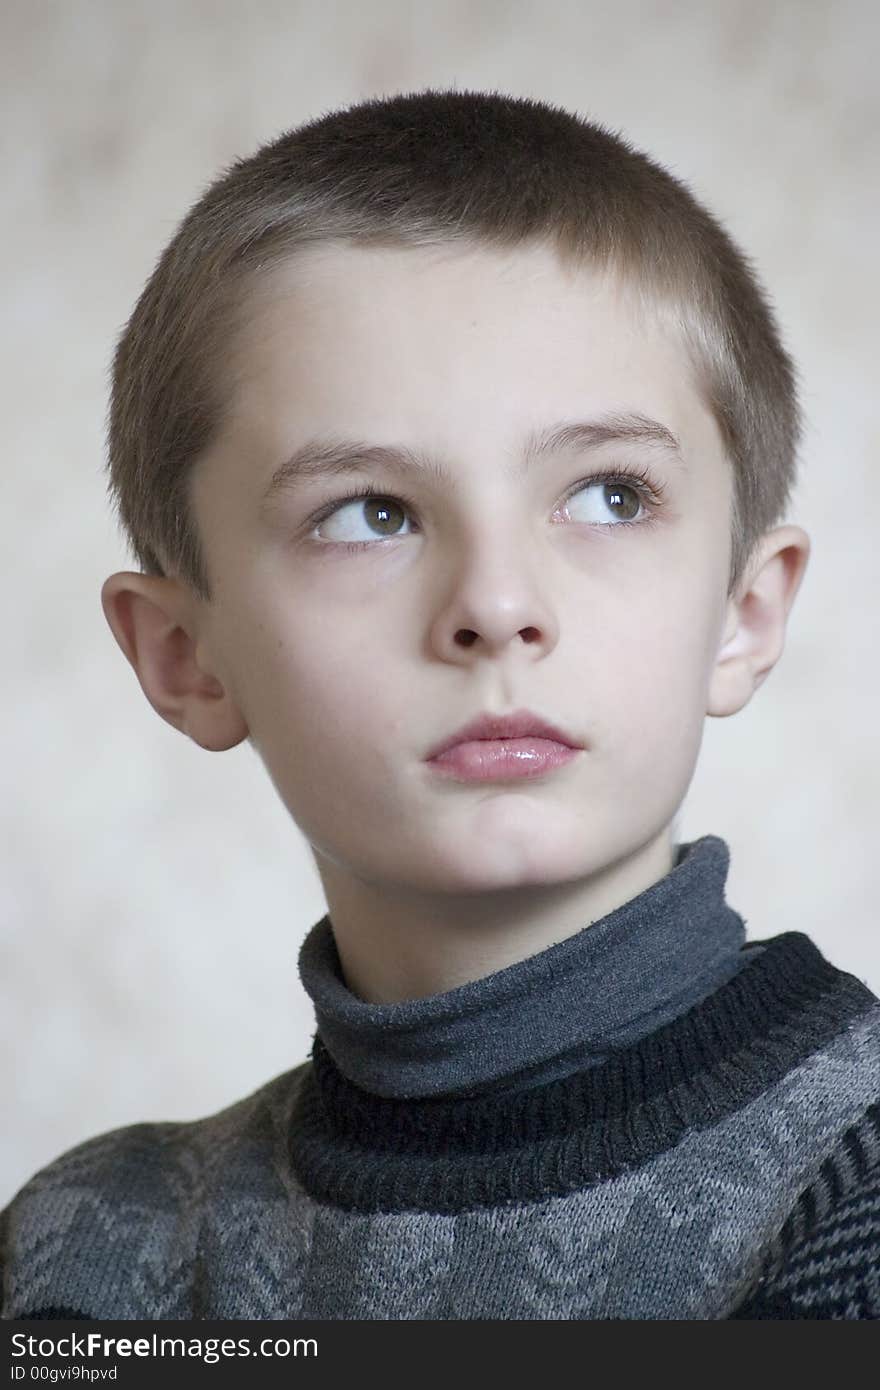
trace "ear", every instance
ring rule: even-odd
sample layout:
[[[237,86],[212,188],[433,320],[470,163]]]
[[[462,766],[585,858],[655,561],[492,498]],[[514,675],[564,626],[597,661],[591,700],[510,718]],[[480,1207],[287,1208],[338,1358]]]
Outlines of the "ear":
[[[221,680],[212,671],[207,641],[200,637],[200,620],[196,600],[178,580],[124,571],[110,576],[102,585],[101,598],[104,615],[118,645],[135,672],[145,696],[159,716],[206,749],[220,751],[238,745],[249,733],[243,716]]]
[[[811,544],[808,534],[798,526],[782,526],[764,536],[735,595],[728,601],[723,638],[710,679],[707,714],[717,717],[731,716],[744,707],[775,665],[783,651],[787,619],[802,580],[809,559]]]

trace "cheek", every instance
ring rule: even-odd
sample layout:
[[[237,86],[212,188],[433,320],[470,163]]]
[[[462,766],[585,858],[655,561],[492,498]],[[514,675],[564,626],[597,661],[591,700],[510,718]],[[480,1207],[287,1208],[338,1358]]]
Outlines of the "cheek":
[[[594,688],[600,708],[595,712],[604,729],[608,751],[625,762],[660,764],[681,759],[699,740],[706,706],[708,641],[698,617],[691,608],[685,613],[641,612],[638,624],[606,641],[598,661],[591,655],[582,688],[587,692]],[[589,693],[584,698],[585,713],[591,717]]]
[[[252,632],[243,687],[247,704],[245,715],[261,746],[273,757],[297,767],[309,779],[343,765],[351,774],[379,768],[383,751],[387,759],[388,740],[405,735],[406,711],[399,710],[401,679],[387,659],[380,636],[362,621],[345,627],[336,622],[328,635],[327,626],[311,617],[285,615],[271,626],[268,621]]]

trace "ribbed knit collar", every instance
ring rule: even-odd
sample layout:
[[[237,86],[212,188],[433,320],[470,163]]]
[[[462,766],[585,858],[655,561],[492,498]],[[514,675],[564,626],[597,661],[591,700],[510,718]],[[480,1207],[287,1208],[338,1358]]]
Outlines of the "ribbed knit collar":
[[[706,1127],[746,1105],[827,1044],[878,1001],[862,980],[831,965],[806,934],[790,931],[745,948],[746,964],[733,978],[687,1012],[598,1065],[527,1090],[468,1098],[388,1099],[371,1094],[344,1077],[317,1034],[292,1107],[288,1135],[290,1162],[304,1188],[318,1201],[358,1212],[454,1212],[561,1196],[640,1166],[673,1147],[689,1129]]]
[[[344,1077],[374,1094],[394,1098],[476,1094],[482,1089],[516,1088],[593,1065],[681,1013],[734,975],[744,963],[745,922],[724,900],[730,852],[723,838],[710,835],[676,847],[676,863],[667,875],[624,904],[563,941],[495,973],[438,995],[388,1005],[360,1001],[345,984],[328,914],[306,936],[299,955],[300,977],[314,1005],[319,1039]]]

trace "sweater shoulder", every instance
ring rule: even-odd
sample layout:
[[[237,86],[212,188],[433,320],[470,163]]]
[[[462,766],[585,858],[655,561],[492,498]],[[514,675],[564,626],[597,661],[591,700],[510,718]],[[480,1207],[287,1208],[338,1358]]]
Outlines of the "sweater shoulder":
[[[237,1195],[264,1200],[280,1186],[278,1152],[284,1141],[286,1120],[301,1079],[310,1064],[306,1062],[268,1082],[248,1096],[208,1116],[189,1121],[150,1121],[127,1125],[94,1136],[65,1151],[29,1178],[0,1213],[0,1316],[90,1316],[88,1309],[74,1308],[68,1295],[59,1307],[51,1286],[80,1287],[86,1305],[94,1292],[94,1281],[85,1271],[101,1271],[110,1287],[127,1265],[170,1271],[187,1249],[195,1250],[202,1213],[219,1189],[232,1199]],[[164,1295],[171,1306],[175,1298],[170,1281]],[[155,1288],[144,1305],[158,1306]],[[188,1316],[171,1308],[164,1316]],[[120,1316],[137,1316],[137,1312],[120,1312]]]
[[[729,1316],[740,1319],[823,1319],[846,1320],[880,1319],[880,1099],[842,1134],[820,1167],[817,1176],[800,1193],[786,1221],[764,1253],[758,1277],[744,1302]]]
[[[191,1120],[138,1122],[107,1131],[72,1146],[35,1173],[10,1200],[7,1212],[46,1195],[69,1188],[98,1190],[106,1200],[155,1202],[161,1206],[174,1195],[174,1177],[190,1170],[191,1166],[219,1148],[229,1156],[229,1151],[251,1144],[271,1131],[273,1122],[309,1063],[277,1076],[251,1094],[207,1116]]]

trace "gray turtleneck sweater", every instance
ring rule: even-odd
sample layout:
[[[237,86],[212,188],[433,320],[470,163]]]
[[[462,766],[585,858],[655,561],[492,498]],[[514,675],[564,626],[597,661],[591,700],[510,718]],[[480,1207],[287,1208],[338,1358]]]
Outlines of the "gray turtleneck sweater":
[[[719,837],[706,837],[695,845],[678,845],[673,871],[656,885],[566,940],[505,969],[440,995],[389,1005],[365,1004],[346,988],[329,917],[322,918],[304,940],[299,959],[300,978],[314,1004],[319,1035],[338,1067],[351,1081],[380,1096],[407,1098],[522,1090],[606,1061],[612,1052],[633,1043],[689,1009],[738,972],[761,946],[745,947],[745,922],[723,899],[729,852]]]
[[[65,1153],[31,1179],[0,1214],[4,1316],[178,1319],[664,1319],[880,1317],[880,1003],[863,982],[829,964],[806,935],[794,931],[746,944],[743,920],[724,900],[729,854],[724,840],[710,835],[679,847],[672,871],[643,893],[561,943],[475,982],[428,998],[381,1006],[361,1001],[346,987],[328,915],[311,928],[300,951],[300,975],[315,1008],[317,1028],[310,1058],[221,1113],[195,1122],[148,1122],[111,1131]]]

